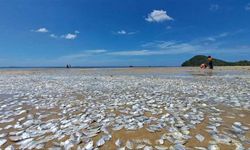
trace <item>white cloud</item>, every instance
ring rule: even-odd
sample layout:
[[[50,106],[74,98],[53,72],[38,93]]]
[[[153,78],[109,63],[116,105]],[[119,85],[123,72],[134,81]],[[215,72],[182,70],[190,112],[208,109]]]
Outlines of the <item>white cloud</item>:
[[[60,37],[68,40],[73,40],[77,38],[77,34],[67,33],[69,34],[63,35]]]
[[[77,30],[73,31],[76,33],[74,34],[78,34],[81,33]]]
[[[184,44],[182,45],[177,46],[175,47],[171,47],[174,49],[169,48],[164,50],[131,50],[125,51],[111,52],[107,54],[113,55],[128,56],[140,56],[157,55],[166,55],[175,54],[190,53],[195,51],[196,49],[192,46],[188,44]],[[179,48],[181,49],[176,49]]]
[[[68,33],[64,35],[60,35],[62,36],[54,34],[53,33],[49,35],[51,38],[61,38],[69,40],[73,40],[77,38],[77,37],[80,32],[77,30],[75,31],[73,32],[75,33]]]
[[[160,42],[157,46],[157,47],[162,49],[167,48],[176,44],[176,42],[172,41],[164,41]]]
[[[157,42],[152,42],[144,44],[143,47],[147,47],[150,49],[134,50],[128,50],[124,51],[110,52],[106,54],[112,55],[131,56],[138,56],[157,55],[161,55],[176,54],[187,53],[191,53],[195,52],[200,49],[198,45],[192,45],[189,43],[179,43],[172,41],[155,41]]]
[[[227,52],[227,50],[234,52],[232,47],[229,48],[225,46],[223,42],[217,42],[217,40],[240,33],[240,31],[236,31],[238,32],[225,32],[209,37],[202,37],[188,42],[168,41],[154,41],[146,43],[142,45],[141,44],[141,48],[135,49],[125,50],[127,49],[119,50],[120,49],[113,51],[115,50],[98,49],[90,50],[85,50],[80,53],[66,56],[62,57],[64,59],[72,59],[70,60],[78,59],[76,60],[85,59],[89,59],[93,57],[104,57],[106,58],[120,56],[144,56],[163,55],[167,55],[188,54],[209,54],[214,53],[212,54],[217,54],[221,53],[222,54]],[[249,51],[249,47],[245,46],[245,47],[238,48],[243,52],[247,52],[248,49]],[[211,41],[213,42],[208,42]]]
[[[203,40],[207,41],[205,40],[211,41],[215,41],[219,39],[227,37],[234,34],[235,33],[228,34],[230,33],[225,32],[217,35],[216,35],[208,37]]]
[[[77,36],[78,35],[74,34],[68,33],[65,37],[65,39],[75,39]]]
[[[77,30],[75,30],[74,33],[68,33],[64,35],[61,35],[60,37],[68,40],[72,40],[76,39],[78,35],[80,32]]]
[[[44,28],[40,28],[34,31],[37,32],[44,33],[49,32],[48,29],[47,29],[43,27]]]
[[[219,9],[219,5],[217,4],[214,4],[210,5],[210,6],[209,10],[212,11],[217,11]]]
[[[249,3],[245,6],[245,10],[250,11],[250,3]]]
[[[132,35],[137,33],[135,32],[128,32],[124,30],[120,30],[118,31],[114,34],[123,35]]]
[[[67,55],[68,56],[63,56],[59,59],[70,60],[79,59],[88,58],[92,56],[138,56],[160,55],[182,54],[183,53],[193,53],[201,49],[200,47],[196,45],[192,45],[189,43],[180,43],[172,41],[158,41],[154,42],[151,42],[146,45],[148,45],[148,49],[128,50],[117,50],[117,51],[101,49],[89,50],[85,50],[77,54]]]
[[[216,41],[216,38],[214,37],[208,37],[207,40],[210,41]]]
[[[116,33],[119,34],[124,35],[128,33],[124,30],[121,30]]]
[[[153,42],[149,42],[141,45],[142,47],[153,48],[159,48],[157,49],[161,48],[160,49],[168,47],[175,44],[177,42],[171,41],[155,41]]]
[[[150,13],[149,13],[147,18],[145,18],[146,21],[151,22],[160,22],[173,20],[173,18],[167,15],[167,12],[163,10],[154,10]]]
[[[50,34],[49,36],[53,38],[58,38],[58,36],[54,34]]]
[[[84,51],[90,54],[93,54],[104,53],[108,51],[104,49],[97,49],[95,50],[88,50]]]

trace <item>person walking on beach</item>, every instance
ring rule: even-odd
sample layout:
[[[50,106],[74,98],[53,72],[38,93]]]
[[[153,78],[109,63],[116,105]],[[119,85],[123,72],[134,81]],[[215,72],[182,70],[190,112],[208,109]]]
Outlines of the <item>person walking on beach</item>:
[[[71,67],[70,66],[68,63],[66,66],[67,69]]]
[[[208,56],[208,63],[209,69],[213,69],[213,58],[210,56]]]

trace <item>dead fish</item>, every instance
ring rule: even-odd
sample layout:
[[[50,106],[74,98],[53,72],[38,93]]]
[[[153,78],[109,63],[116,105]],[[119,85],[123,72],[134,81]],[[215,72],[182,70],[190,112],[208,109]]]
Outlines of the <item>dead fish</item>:
[[[152,133],[153,133],[155,132],[156,131],[150,128],[146,128],[146,130]]]
[[[238,142],[236,142],[235,145],[236,146],[235,150],[244,150],[244,148],[242,144]]]
[[[136,147],[136,149],[141,149],[145,147],[147,145],[143,144],[138,144]]]
[[[124,147],[120,147],[122,148],[118,148],[117,150],[126,150],[126,148]]]
[[[66,140],[63,145],[65,146],[63,147],[67,150],[70,150],[74,145],[70,140]]]
[[[157,141],[154,143],[159,144],[161,145],[164,144],[164,140],[162,139],[158,139],[160,140],[155,140]]]
[[[233,125],[237,127],[241,127],[242,126],[241,122],[234,122]]]
[[[30,143],[33,139],[34,138],[28,138],[30,139],[26,139],[17,143],[19,145],[26,145]]]
[[[12,136],[20,135],[25,131],[21,130],[23,131],[16,131],[18,132],[14,131],[15,132],[9,132],[9,135]]]
[[[149,146],[145,146],[143,150],[153,150],[153,147]]]
[[[103,135],[102,137],[105,141],[109,141],[112,137],[112,135],[108,134],[110,135]]]
[[[97,134],[95,133],[86,133],[88,134],[84,134],[89,138],[91,138],[97,136]]]
[[[145,139],[145,138],[141,141],[144,141],[142,142],[149,145],[153,145],[152,144],[149,139]]]
[[[34,148],[37,149],[44,149],[44,144],[39,144]]]
[[[97,147],[99,147],[105,144],[105,140],[102,138],[100,138],[96,143]]]
[[[84,147],[86,150],[92,150],[93,148],[94,143],[91,139],[91,141],[87,143]]]
[[[133,143],[132,142],[128,140],[126,143],[126,147],[129,149],[133,149]]]
[[[112,130],[117,131],[122,129],[123,127],[123,125],[118,125],[120,126],[116,126],[112,128]]]
[[[62,148],[60,147],[52,147],[48,148],[48,150],[62,150]]]
[[[25,132],[23,133],[22,133],[21,137],[23,138],[21,139],[26,139],[31,137],[31,135],[29,133]]]
[[[200,134],[198,134],[194,137],[200,142],[203,142],[205,138],[205,137]]]
[[[9,130],[7,129],[13,128],[13,125],[6,125],[8,126],[4,127],[4,129]]]
[[[7,133],[2,133],[1,135],[0,133],[0,138],[6,137]]]
[[[9,145],[9,146],[4,149],[6,150],[15,150],[15,147],[13,145]]]
[[[175,144],[172,148],[172,146],[168,149],[175,150],[186,150],[185,146],[179,143]]]
[[[10,119],[4,119],[0,121],[0,123],[9,123],[14,121],[16,119],[12,118],[8,118]]]
[[[194,147],[195,149],[200,150],[208,150],[206,148],[202,147]]]
[[[107,134],[109,134],[109,132],[107,128],[106,127],[102,127],[101,130],[102,131]]]
[[[216,145],[209,145],[208,148],[208,150],[220,150],[220,148]]]
[[[21,143],[19,148],[22,149],[24,149],[31,148],[31,149],[35,147],[36,143],[36,142],[33,141],[33,138],[29,138],[31,139],[28,139],[18,142],[18,144]]]
[[[158,150],[167,150],[168,148],[169,147],[161,146],[156,146],[154,147]]]
[[[0,147],[6,143],[8,141],[5,139],[0,139]]]
[[[19,136],[10,136],[9,139],[10,141],[17,142],[22,140],[23,138]]]
[[[120,139],[118,139],[115,141],[115,145],[118,147],[121,147],[122,143]]]

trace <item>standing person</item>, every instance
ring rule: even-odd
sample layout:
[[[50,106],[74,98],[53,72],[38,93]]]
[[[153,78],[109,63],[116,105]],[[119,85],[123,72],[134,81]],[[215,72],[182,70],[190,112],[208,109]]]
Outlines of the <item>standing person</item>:
[[[210,56],[208,56],[208,63],[209,69],[213,69],[213,58]]]

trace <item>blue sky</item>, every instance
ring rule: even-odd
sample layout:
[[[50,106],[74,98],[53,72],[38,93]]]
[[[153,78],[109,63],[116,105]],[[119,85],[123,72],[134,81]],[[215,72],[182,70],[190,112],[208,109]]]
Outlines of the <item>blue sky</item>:
[[[209,55],[230,61],[241,60],[246,59],[250,60],[250,0],[190,0],[186,1],[180,0],[73,0],[1,0],[0,3],[0,66],[62,66],[66,64],[85,66],[116,66],[139,65],[157,65],[178,66],[185,60],[197,54]]]

